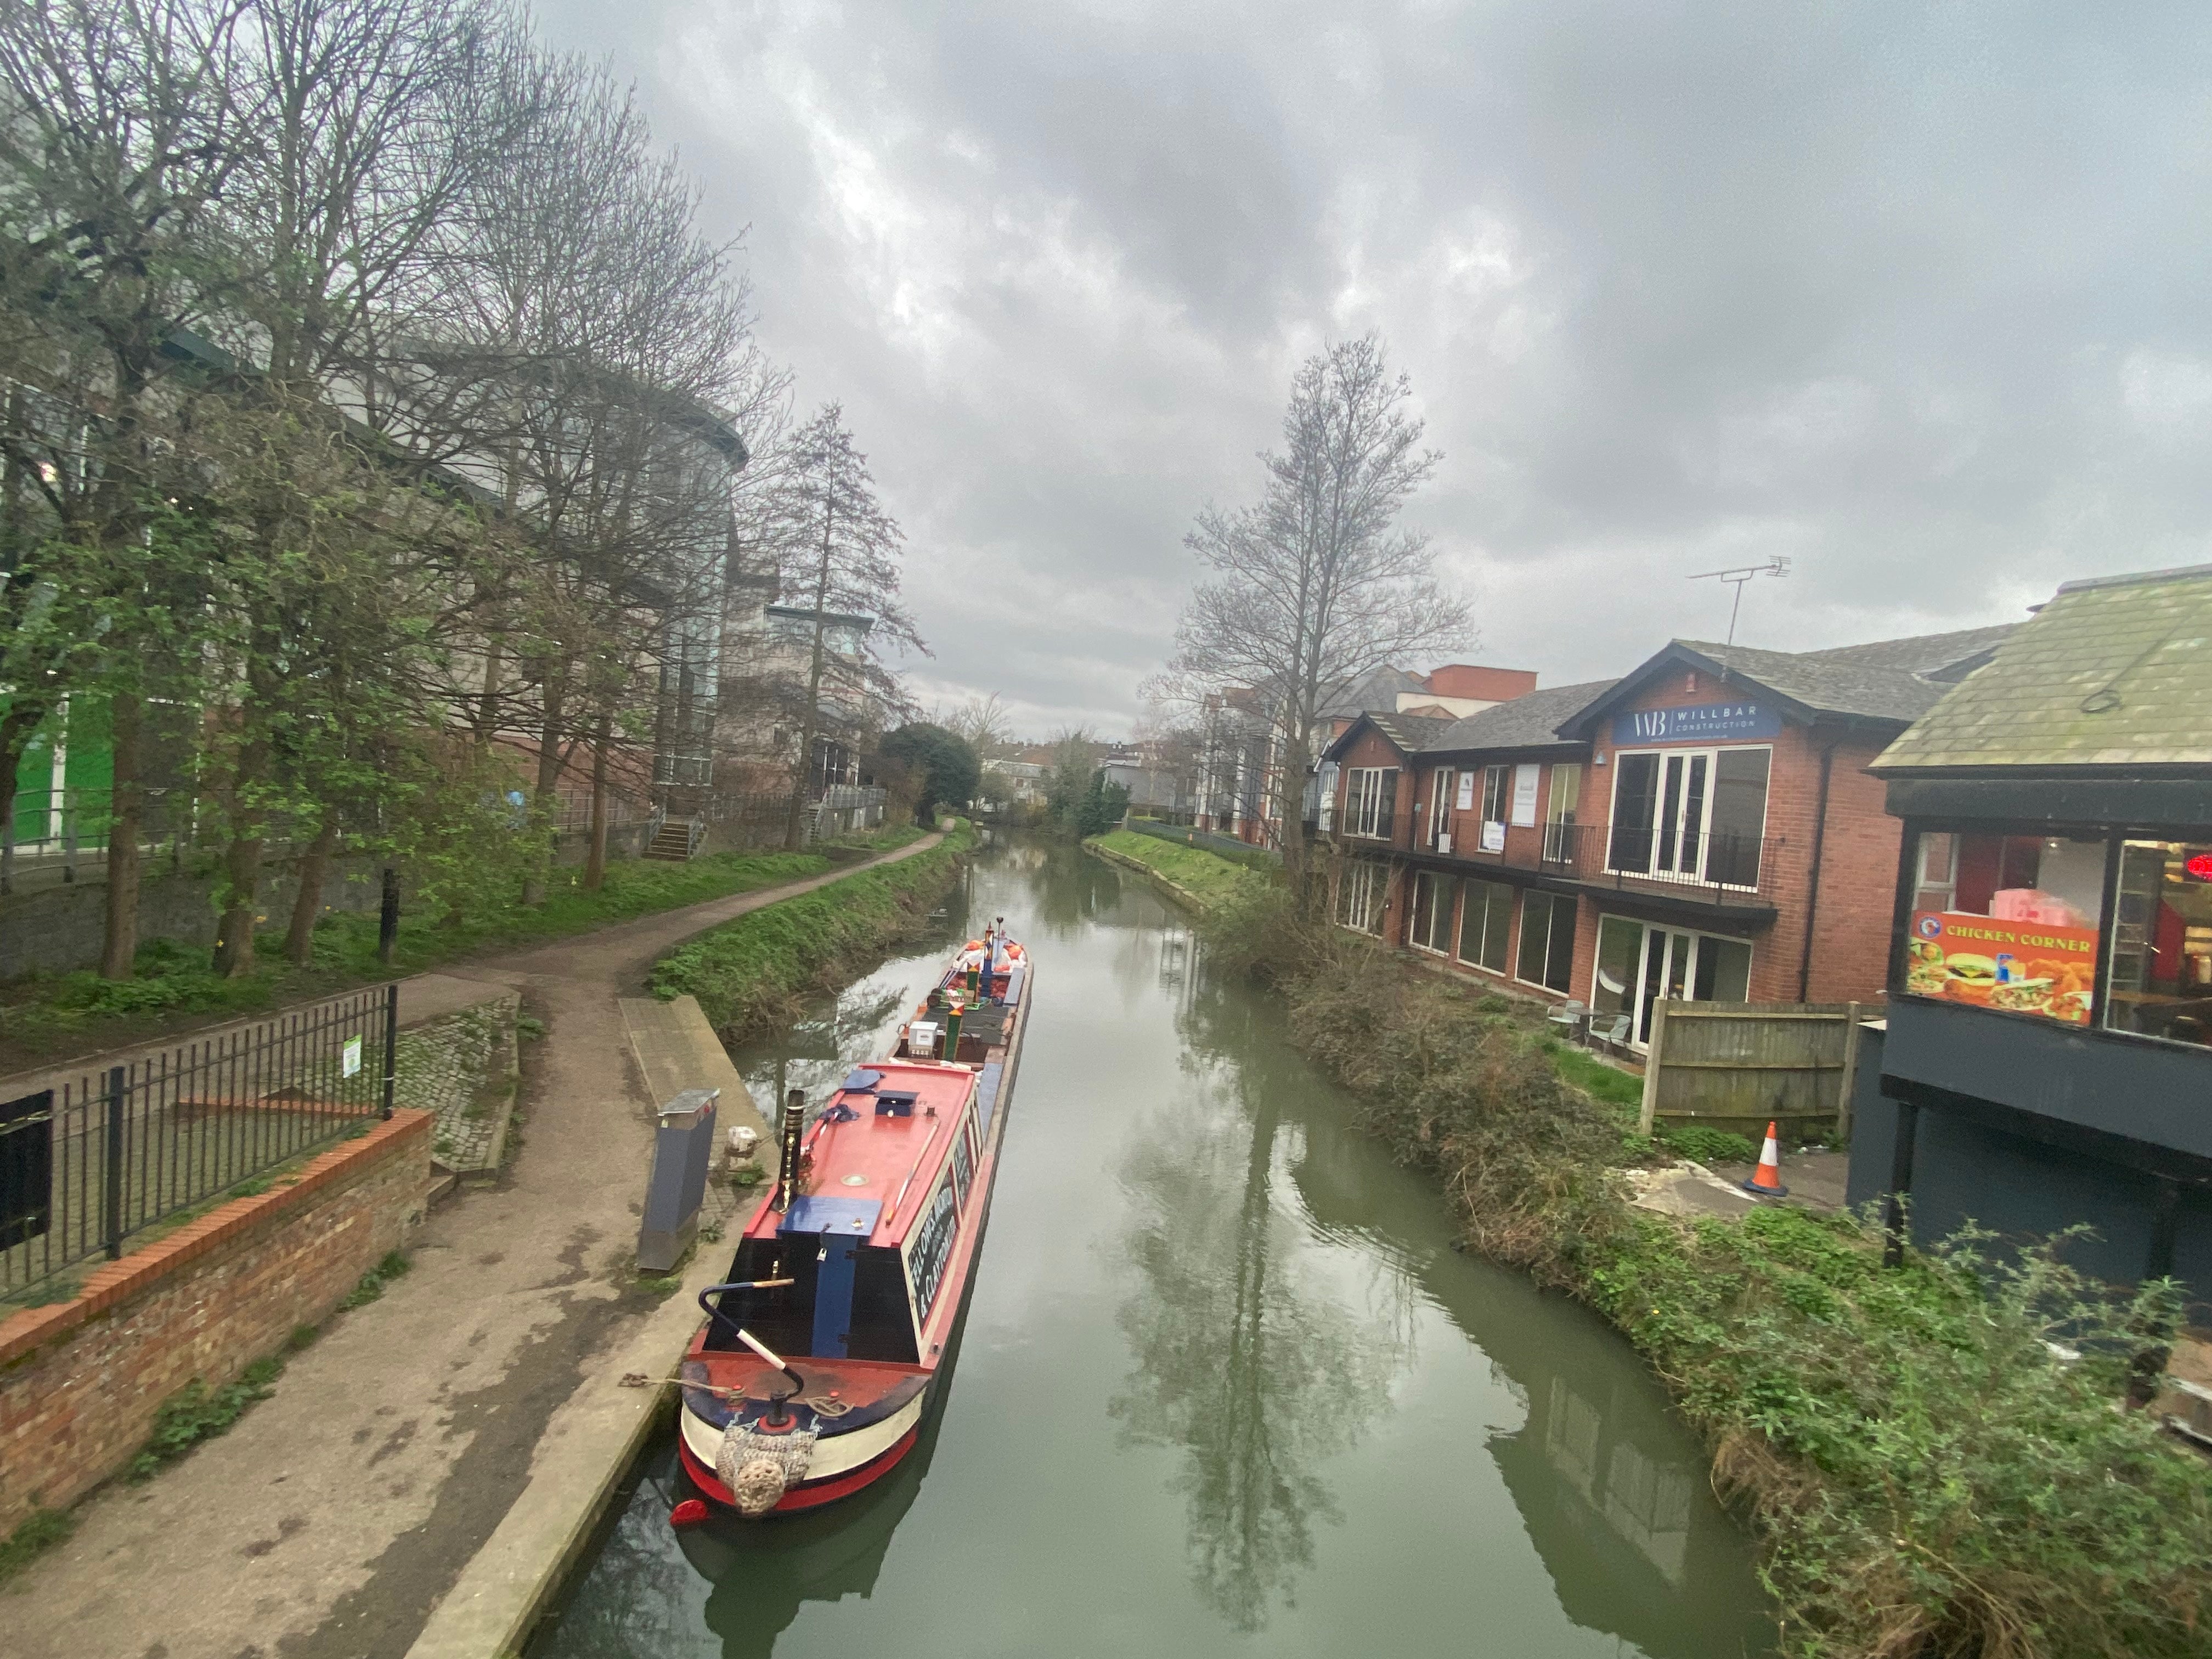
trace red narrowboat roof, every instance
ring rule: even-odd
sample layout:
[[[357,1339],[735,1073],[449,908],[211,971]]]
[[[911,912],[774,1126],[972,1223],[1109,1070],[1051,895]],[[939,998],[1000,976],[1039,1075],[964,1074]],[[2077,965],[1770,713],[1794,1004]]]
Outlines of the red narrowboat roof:
[[[871,1245],[898,1246],[915,1223],[960,1129],[963,1113],[976,1085],[976,1073],[967,1066],[939,1061],[893,1060],[870,1062],[857,1072],[875,1077],[873,1086],[840,1088],[808,1129],[803,1146],[812,1157],[804,1184],[805,1198],[879,1203],[882,1208],[866,1242]],[[784,1216],[773,1207],[773,1189],[745,1230],[748,1238],[774,1237]],[[908,1091],[914,1097],[910,1110],[878,1109]]]

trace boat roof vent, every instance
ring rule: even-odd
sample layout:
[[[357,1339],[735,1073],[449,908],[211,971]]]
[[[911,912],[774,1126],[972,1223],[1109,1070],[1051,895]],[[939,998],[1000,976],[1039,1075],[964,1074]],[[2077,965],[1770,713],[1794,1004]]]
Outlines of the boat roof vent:
[[[840,1086],[844,1091],[857,1092],[872,1091],[882,1080],[882,1073],[865,1067],[857,1067],[849,1073]]]
[[[911,1090],[883,1090],[877,1092],[876,1111],[878,1115],[911,1117],[919,1097],[917,1091]]]

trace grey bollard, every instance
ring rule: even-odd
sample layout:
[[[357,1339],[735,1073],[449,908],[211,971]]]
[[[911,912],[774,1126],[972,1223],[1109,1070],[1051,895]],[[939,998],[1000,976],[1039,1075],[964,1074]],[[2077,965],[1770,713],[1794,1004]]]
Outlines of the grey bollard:
[[[692,1243],[714,1144],[718,1089],[685,1090],[659,1108],[653,1160],[637,1249],[637,1268],[641,1273],[665,1274],[672,1269]]]

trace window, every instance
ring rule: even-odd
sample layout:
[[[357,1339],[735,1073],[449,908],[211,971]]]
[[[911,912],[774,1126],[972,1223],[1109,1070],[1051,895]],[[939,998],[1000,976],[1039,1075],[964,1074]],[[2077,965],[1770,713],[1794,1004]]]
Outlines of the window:
[[[2111,954],[2104,1022],[2106,1029],[2212,1047],[2212,843],[2130,840],[2123,843],[2110,949]]]
[[[1325,835],[1332,830],[1334,820],[1334,811],[1340,770],[1339,763],[1325,761],[1319,769],[1316,829]]]
[[[1629,1039],[1637,1045],[1648,1045],[1655,1012],[1661,1000],[1735,1002],[1747,1000],[1752,947],[1743,941],[1650,925],[1616,916],[1603,916],[1600,921],[1589,1003],[1601,1030],[1619,1015],[1630,1017]]]
[[[1571,986],[1577,903],[1572,896],[1532,890],[1523,894],[1521,935],[1516,974],[1518,979],[1565,994]]]
[[[1450,829],[1451,799],[1455,775],[1452,769],[1437,769],[1431,778],[1431,796],[1429,828],[1429,845],[1441,848]]]
[[[1581,765],[1564,763],[1550,768],[1550,786],[1547,796],[1542,858],[1547,862],[1572,863],[1576,860],[1575,830],[1579,797]]]
[[[1339,924],[1352,930],[1370,933],[1379,933],[1382,917],[1388,872],[1383,866],[1361,859],[1348,861],[1340,878],[1337,916]]]
[[[1484,769],[1478,846],[1480,851],[1496,853],[1504,850],[1504,834],[1511,793],[1511,767],[1495,765]]]
[[[1508,971],[1508,942],[1514,890],[1503,884],[1469,879],[1463,882],[1463,897],[1457,955],[1460,960],[1501,974]]]
[[[1426,872],[1415,872],[1412,885],[1412,910],[1409,930],[1410,942],[1418,948],[1443,955],[1449,948],[1456,882],[1454,878]]]
[[[2058,836],[1921,833],[1916,853],[1917,883],[1905,963],[1904,992],[2080,1024],[2088,1022],[2102,916],[2106,842]],[[2141,961],[2140,941],[2132,938],[2125,952],[2115,938],[2115,986],[2124,954]],[[2142,914],[2135,926],[2155,926],[2153,905],[2130,906]]]
[[[1351,769],[1345,773],[1346,784],[1344,832],[1349,836],[1386,840],[1391,837],[1399,769]]]
[[[1762,748],[1625,753],[1617,756],[1607,869],[1656,877],[1755,888],[1758,883],[1771,751]]]

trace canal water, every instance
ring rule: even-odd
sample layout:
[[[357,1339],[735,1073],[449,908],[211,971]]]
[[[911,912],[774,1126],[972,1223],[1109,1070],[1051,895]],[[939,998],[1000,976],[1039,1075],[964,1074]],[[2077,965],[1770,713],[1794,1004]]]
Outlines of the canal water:
[[[790,1520],[673,1532],[665,1517],[681,1490],[670,1443],[656,1446],[532,1659],[900,1656],[1459,1655],[1509,1659],[1628,1655],[1702,1659],[1773,1652],[1774,1624],[1741,1534],[1711,1498],[1700,1450],[1628,1347],[1586,1310],[1451,1249],[1447,1213],[1431,1182],[1400,1169],[1353,1127],[1347,1101],[1292,1053],[1267,997],[1205,969],[1183,916],[1137,878],[1067,846],[1019,841],[986,848],[930,945],[867,976],[776,1045],[737,1057],[758,1100],[799,1085],[817,1102],[852,1063],[877,1054],[951,942],[1001,913],[1036,963],[1036,994],[981,1261],[943,1407],[900,1470],[860,1497]]]

